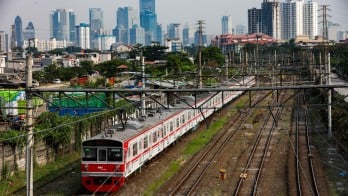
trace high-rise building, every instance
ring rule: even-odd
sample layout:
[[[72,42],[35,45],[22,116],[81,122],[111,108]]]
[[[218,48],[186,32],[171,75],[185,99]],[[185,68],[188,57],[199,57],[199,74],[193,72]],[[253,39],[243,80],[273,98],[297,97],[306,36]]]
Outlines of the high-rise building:
[[[222,34],[233,34],[232,18],[232,16],[228,15],[230,16],[223,16],[221,21],[222,23]]]
[[[104,28],[103,16],[103,12],[101,8],[89,8],[89,17],[90,33],[90,37],[91,41],[98,36],[101,35]]]
[[[59,41],[62,40],[70,41],[74,42],[76,37],[75,25],[76,21],[76,16],[74,12],[70,9],[56,9],[58,10],[52,12],[50,15],[50,26],[51,38],[57,38],[55,39]]]
[[[24,40],[27,40],[35,38],[35,30],[34,26],[32,22],[29,22],[27,26],[24,30],[23,32]]]
[[[139,0],[140,8],[139,13],[140,11],[140,26],[145,29],[145,35],[146,45],[151,45],[151,42],[154,41],[158,41],[156,33],[157,33],[157,18],[155,6],[155,0]]]
[[[144,28],[142,28],[137,25],[133,25],[133,26],[129,31],[130,44],[133,45],[139,44],[144,45],[145,45],[145,32]]]
[[[0,54],[3,53],[7,52],[8,50],[8,36],[5,31],[0,31]]]
[[[262,11],[261,9],[253,8],[252,9],[248,9],[248,33],[251,34],[258,33],[262,32]]]
[[[162,25],[160,24],[157,25],[156,35],[157,39],[156,37],[156,42],[157,42],[161,45],[163,45],[164,39],[163,40],[164,36],[163,38],[163,32]]]
[[[131,7],[126,7],[122,8],[118,8],[117,13],[117,22],[115,30],[114,28],[115,36],[117,36],[117,40],[120,42],[122,42],[125,44],[129,44],[129,29],[133,27],[135,25],[139,25],[139,18],[136,10],[135,10]]]
[[[80,49],[90,49],[90,29],[89,25],[88,25],[84,23],[80,23],[80,25],[78,26],[76,26],[76,38],[77,46],[80,47],[82,48]]]
[[[263,0],[263,3],[261,4],[262,16],[262,32],[276,39],[281,39],[281,28],[280,17],[281,19],[280,12],[280,4],[278,0]]]
[[[236,25],[235,32],[236,35],[242,35],[247,34],[247,31],[246,26],[242,25]]]
[[[318,28],[318,11],[319,7],[318,6],[318,2],[310,1],[309,1],[304,4],[304,34],[309,36],[309,38],[314,39],[316,35],[317,36],[319,31]]]
[[[94,49],[106,51],[106,50],[110,50],[112,45],[112,44],[116,43],[116,37],[111,35],[99,35],[101,36],[97,36],[94,40],[95,43],[92,45],[94,45]]]
[[[180,30],[180,24],[176,23],[172,23],[170,24],[169,24],[167,28],[168,36],[167,38],[171,40],[179,40],[181,39]]]
[[[23,36],[22,21],[20,16],[16,16],[14,25],[15,29],[15,46],[18,47],[22,47],[23,40]]]
[[[192,44],[193,42],[194,33],[194,29],[190,27],[190,26],[186,24],[185,26],[184,24],[182,35],[183,33],[182,38],[183,44],[184,46],[188,46]]]
[[[290,0],[281,4],[282,30],[282,39],[286,40],[293,39],[300,35],[306,35],[313,40],[315,36],[318,35],[318,3],[312,1],[304,2],[304,0],[291,1]]]
[[[135,24],[139,25],[139,18],[137,12],[138,11],[132,8],[134,7],[125,7],[123,8],[118,8],[117,13],[117,26],[123,26],[123,28],[128,29],[132,28]]]

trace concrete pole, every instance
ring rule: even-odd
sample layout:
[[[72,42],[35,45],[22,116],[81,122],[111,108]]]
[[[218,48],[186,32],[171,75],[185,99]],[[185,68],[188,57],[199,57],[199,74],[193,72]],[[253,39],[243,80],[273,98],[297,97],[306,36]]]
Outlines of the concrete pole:
[[[33,147],[34,143],[33,130],[32,124],[33,126],[33,119],[32,94],[31,90],[32,84],[32,72],[33,60],[31,54],[28,54],[26,60],[27,69],[26,78],[26,130],[28,131],[27,135],[26,148],[26,184],[27,196],[33,196]]]
[[[141,51],[141,55],[142,71],[142,90],[145,90],[145,64],[144,60],[143,51]],[[141,97],[141,115],[144,116],[146,115],[145,109],[146,105],[145,100],[145,92],[142,92]]]
[[[330,88],[328,92],[328,134],[330,138],[332,135],[332,110],[331,112],[332,106],[332,90],[334,89]],[[327,84],[330,85],[331,83],[330,70],[331,70],[330,53],[328,53],[328,66],[327,70],[328,70],[327,80]]]

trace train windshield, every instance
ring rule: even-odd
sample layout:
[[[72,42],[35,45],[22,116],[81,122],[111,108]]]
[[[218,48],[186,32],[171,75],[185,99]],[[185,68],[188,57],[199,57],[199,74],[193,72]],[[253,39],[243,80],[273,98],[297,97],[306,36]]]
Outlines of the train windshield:
[[[91,140],[83,142],[82,149],[82,161],[96,161],[101,162],[112,161],[110,162],[117,161],[122,161],[123,158],[122,143],[117,141],[105,140]]]

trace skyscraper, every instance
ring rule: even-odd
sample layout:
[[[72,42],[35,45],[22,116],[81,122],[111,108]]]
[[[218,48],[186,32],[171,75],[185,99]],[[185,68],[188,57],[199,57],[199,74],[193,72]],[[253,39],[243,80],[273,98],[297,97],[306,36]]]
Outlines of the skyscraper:
[[[236,35],[240,35],[247,34],[246,26],[242,25],[236,25],[235,32]]]
[[[316,35],[317,36],[319,32],[318,27],[318,8],[319,10],[318,2],[310,1],[308,1],[308,2],[304,4],[304,34],[308,35],[310,37],[308,38],[314,39]]]
[[[77,46],[80,47],[82,48],[80,49],[90,49],[90,29],[89,25],[88,25],[84,23],[80,23],[80,25],[78,26],[76,26],[76,38]]]
[[[261,9],[253,8],[248,10],[248,33],[251,34],[258,33],[262,32],[262,11]]]
[[[150,45],[151,43],[151,41],[158,41],[157,38],[157,18],[155,6],[155,0],[139,0],[140,8],[140,24],[145,30],[145,35],[146,45]]]
[[[180,40],[181,37],[180,32],[180,24],[176,23],[172,23],[168,25],[167,29],[168,35],[168,39],[175,40]]]
[[[221,21],[222,23],[222,34],[233,34],[232,19],[233,18],[229,15],[230,16],[223,16]]]
[[[90,33],[90,37],[91,41],[96,37],[100,35],[104,27],[103,18],[103,10],[102,12],[101,8],[89,8],[89,17]]]
[[[8,36],[5,31],[0,31],[0,54],[3,53],[7,52],[8,50]]]
[[[24,40],[27,40],[35,38],[35,30],[34,26],[32,22],[29,22],[27,27],[25,28],[23,32]]]
[[[68,9],[69,10],[63,9],[56,9],[58,10],[54,11],[50,14],[50,24],[51,38],[55,38],[59,41],[64,40],[74,42],[76,37],[75,25],[76,21],[76,16],[74,12],[72,10]]]
[[[129,37],[130,43],[131,45],[140,44],[144,45],[145,43],[145,33],[144,28],[142,28],[137,25],[133,25],[133,26],[129,31]]]
[[[280,32],[281,34],[280,13],[280,4],[278,0],[263,0],[263,3],[261,4],[262,16],[262,32],[276,39],[280,39],[281,37]]]
[[[139,18],[137,14],[137,11],[132,8],[134,7],[127,7],[121,8],[120,6],[117,11],[117,23],[116,27],[114,31],[118,41],[121,42],[123,42],[125,44],[129,44],[129,29],[130,29],[135,25],[139,25]]]
[[[20,16],[16,16],[14,25],[15,29],[15,46],[18,47],[22,47],[23,40],[23,36],[22,21]]]
[[[295,39],[299,35],[306,35],[312,39],[318,34],[318,2],[309,1],[305,3],[304,0],[297,0],[295,1],[289,1],[281,3],[282,31],[282,39],[288,40],[291,39]]]

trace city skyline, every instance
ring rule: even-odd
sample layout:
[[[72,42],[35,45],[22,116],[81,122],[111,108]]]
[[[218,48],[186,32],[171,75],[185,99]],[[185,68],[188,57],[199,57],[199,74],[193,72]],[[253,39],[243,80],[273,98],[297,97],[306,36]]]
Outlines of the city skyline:
[[[124,7],[131,6],[135,9],[139,10],[139,0],[117,0],[113,1],[105,0],[101,0],[97,2],[90,0],[74,0],[66,2],[43,0],[0,0],[0,29],[9,33],[11,26],[14,22],[15,17],[19,15],[22,19],[24,26],[29,22],[33,22],[36,32],[38,38],[47,39],[49,36],[49,14],[53,11],[60,8],[69,9],[73,9],[77,16],[76,24],[83,23],[89,23],[88,13],[90,8],[101,8],[104,12],[104,19],[105,29],[111,31],[116,25],[116,12],[119,7]],[[234,3],[228,0],[217,0],[213,2],[196,2],[179,0],[175,1],[163,0],[156,0],[156,11],[159,24],[166,25],[172,23],[179,23],[184,26],[187,22],[191,26],[197,27],[197,20],[204,20],[205,24],[205,32],[208,34],[220,34],[221,28],[221,17],[224,15],[231,15],[234,27],[240,24],[247,26],[247,10],[253,8],[260,8],[263,0],[246,0],[242,2]],[[348,6],[347,0],[317,0],[319,5],[328,4],[331,10],[329,20],[335,23],[339,23],[344,30],[348,30],[348,22],[346,19],[348,16],[345,11]]]

